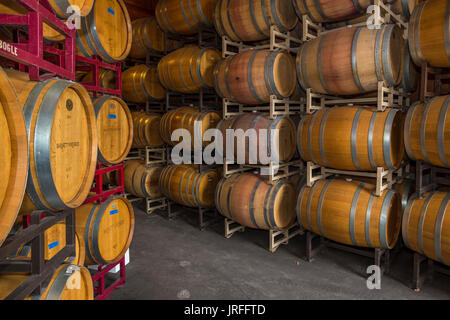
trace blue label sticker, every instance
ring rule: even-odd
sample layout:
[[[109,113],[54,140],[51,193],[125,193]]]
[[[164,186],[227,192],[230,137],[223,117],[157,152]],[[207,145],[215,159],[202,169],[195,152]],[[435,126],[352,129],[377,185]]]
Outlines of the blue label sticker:
[[[112,14],[113,15],[115,15],[114,9],[113,11],[111,8],[108,8],[108,12]]]
[[[120,211],[118,209],[110,211],[110,215],[113,215],[118,213]]]
[[[109,119],[117,119],[117,115],[113,114],[109,114]]]
[[[50,250],[58,246],[59,246],[59,241],[56,241],[48,245],[48,249]]]

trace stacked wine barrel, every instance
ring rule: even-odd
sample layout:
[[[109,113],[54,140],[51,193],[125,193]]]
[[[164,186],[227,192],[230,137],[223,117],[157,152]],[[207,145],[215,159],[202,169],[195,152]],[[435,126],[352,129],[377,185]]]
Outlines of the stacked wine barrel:
[[[17,97],[27,123],[28,144],[35,147],[29,149],[29,162],[28,181],[25,196],[20,213],[28,214],[37,209],[55,211],[79,207],[85,200],[90,190],[96,169],[98,144],[98,134],[94,109],[92,102],[85,88],[78,84],[66,80],[52,79],[42,82],[29,81],[29,75],[8,69],[7,74],[17,93]]]
[[[223,155],[227,156],[227,139],[229,139],[229,135],[226,130],[234,130],[234,132],[244,132],[255,131],[254,139],[242,137],[240,140],[238,136],[233,136],[234,154],[237,160],[240,154],[242,157],[241,162],[244,160],[246,164],[267,164],[271,161],[282,162],[289,162],[295,156],[296,150],[296,136],[295,138],[296,130],[294,122],[288,117],[282,116],[272,120],[269,116],[258,113],[247,113],[223,120],[218,124],[217,128],[221,131],[223,138]],[[262,135],[265,130],[265,137]]]
[[[133,120],[129,109],[125,102],[120,98],[111,96],[104,96],[94,100],[94,109],[96,114],[98,137],[98,158],[102,163],[111,165],[121,163],[129,153],[133,142]]]
[[[216,187],[219,181],[219,176],[217,171],[213,169],[207,170],[203,172],[199,171],[198,167],[187,165],[175,165],[166,167],[162,170],[159,182],[160,189],[165,196],[175,202],[188,207],[196,208],[200,207],[207,208],[211,208],[215,206],[215,198],[214,198]]]
[[[262,177],[254,174],[245,173],[234,175],[227,179],[222,179],[217,187],[215,199],[217,208],[222,215],[237,222],[242,225],[251,228],[265,230],[284,230],[292,226],[296,219],[294,209],[297,195],[295,187],[288,180],[284,180],[272,185],[267,183]]]
[[[179,42],[167,38],[167,43],[165,43],[165,38],[164,33],[159,26],[155,17],[150,17],[148,18],[143,18],[132,21],[132,27],[133,39],[130,53],[130,57],[136,59],[144,59],[149,53],[160,53],[173,50],[179,47]]]
[[[143,161],[126,161],[124,168],[124,174],[125,190],[129,193],[139,198],[143,198],[158,199],[162,197],[161,189],[160,191],[159,187],[159,181],[163,167],[160,165],[153,165],[146,167]]]
[[[299,223],[306,229],[324,237],[344,244],[362,247],[392,249],[396,244],[401,230],[401,203],[399,195],[394,190],[385,190],[380,198],[374,195],[374,185],[361,182],[350,182],[343,180],[331,180],[318,181],[312,188],[304,187],[300,193],[297,205],[297,215]]]
[[[77,30],[77,53],[82,56],[90,58],[96,55],[100,56],[105,62],[112,63],[124,60],[129,55],[132,44],[132,29],[130,17],[126,7],[122,0],[106,0],[104,1],[95,1],[92,9],[87,16],[81,18],[81,28]]]
[[[179,92],[187,94],[198,93],[203,88],[210,88],[214,86],[214,68],[221,58],[219,51],[215,49],[201,48],[197,46],[190,45],[179,49],[163,57],[158,64],[158,72],[159,78],[163,86],[170,91]]]
[[[216,128],[221,118],[217,112],[199,112],[196,108],[188,107],[183,107],[166,113],[162,118],[160,124],[160,131],[162,139],[166,144],[174,146],[183,141],[189,145],[193,146],[197,138],[204,146],[212,143],[204,140],[204,133],[210,129]],[[188,138],[183,134],[174,138],[173,135],[179,129],[183,129],[190,134]],[[188,144],[185,139],[190,139]]]
[[[149,114],[142,112],[133,112],[132,115],[133,121],[134,133],[133,148],[142,148],[149,147],[156,148],[161,147],[165,144],[161,137],[160,130],[161,116],[157,114]]]
[[[112,197],[102,204],[87,204],[76,209],[76,231],[83,239],[82,243],[83,249],[86,253],[85,261],[85,265],[105,265],[114,263],[118,261],[124,256],[130,245],[133,237],[135,221],[133,208],[130,203],[126,198],[118,197]]]
[[[212,27],[213,23],[213,18],[214,6],[217,0],[200,0],[193,2],[189,0],[159,0],[155,12],[156,18],[161,29],[165,32],[177,35],[194,35],[202,29]]]
[[[216,91],[222,98],[248,105],[255,105],[269,102],[271,96],[275,96],[279,99],[288,98],[293,94],[296,86],[295,64],[294,60],[290,54],[286,52],[282,52],[265,50],[249,50],[227,58],[220,61],[217,65],[214,71],[214,80]]]
[[[122,75],[122,93],[125,100],[136,103],[144,103],[148,100],[152,99],[157,100],[161,100],[165,98],[166,92],[159,79],[156,67],[150,67],[146,65],[137,65],[126,70]]]

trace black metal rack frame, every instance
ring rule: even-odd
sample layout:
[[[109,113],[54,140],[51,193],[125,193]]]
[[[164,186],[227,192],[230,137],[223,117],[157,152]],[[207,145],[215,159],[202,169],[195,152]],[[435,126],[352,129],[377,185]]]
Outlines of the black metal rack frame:
[[[36,211],[31,214],[31,225],[22,231],[8,238],[0,249],[0,273],[29,273],[30,277],[11,293],[6,299],[9,300],[22,300],[31,295],[40,295],[57,268],[69,258],[75,256],[75,210],[71,209],[62,212],[52,213],[45,211]],[[61,221],[65,221],[66,225],[66,246],[62,249],[51,259],[46,261],[44,255],[44,232]],[[11,260],[10,257],[14,256],[20,247],[31,242],[31,260]],[[47,217],[41,219],[42,214]]]

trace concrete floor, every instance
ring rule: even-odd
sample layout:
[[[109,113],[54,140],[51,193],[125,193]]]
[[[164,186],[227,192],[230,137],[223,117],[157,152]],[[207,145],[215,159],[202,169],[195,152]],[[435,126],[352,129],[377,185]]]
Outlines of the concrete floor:
[[[127,281],[126,286],[113,292],[110,299],[114,300],[127,299],[194,299],[220,300],[253,299],[394,299],[450,299],[450,277],[436,273],[434,280],[426,282],[421,293],[415,293],[408,287],[411,277],[412,255],[405,251],[394,261],[390,275],[383,277],[381,290],[368,290],[366,284],[367,276],[364,271],[371,263],[370,259],[333,249],[324,249],[311,264],[304,261],[304,240],[303,235],[291,240],[289,245],[280,247],[276,253],[272,254],[267,250],[268,232],[251,230],[234,235],[231,239],[224,239],[223,234],[223,222],[210,227],[201,233],[196,226],[196,216],[189,212],[170,222],[163,216],[147,216],[137,208],[135,212],[136,220],[135,234],[130,250],[131,262],[127,267]]]

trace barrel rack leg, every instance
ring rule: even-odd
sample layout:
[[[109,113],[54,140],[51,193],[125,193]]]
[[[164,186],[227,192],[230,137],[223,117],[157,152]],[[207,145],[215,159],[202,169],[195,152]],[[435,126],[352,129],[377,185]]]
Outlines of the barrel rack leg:
[[[314,258],[324,246],[324,244],[321,238],[317,235],[309,231],[306,231],[305,243],[306,245],[306,256],[305,258],[307,262],[313,262]],[[315,239],[319,240],[321,242],[315,248],[313,243]]]
[[[299,235],[305,234],[302,228],[301,228],[297,222],[293,226],[286,230],[270,230],[269,233],[269,251],[272,253],[276,252],[278,248],[282,245],[287,245],[289,242],[289,240]]]
[[[245,232],[245,227],[228,218],[224,218],[225,235],[224,233],[225,238],[229,239],[237,232]]]
[[[417,253],[414,253],[413,266],[413,280],[412,287],[415,292],[420,292],[423,284],[427,278],[428,274],[423,275],[421,268],[422,264],[427,261],[427,258]]]

